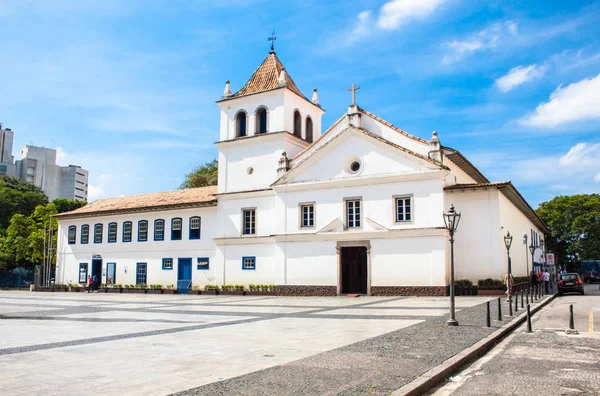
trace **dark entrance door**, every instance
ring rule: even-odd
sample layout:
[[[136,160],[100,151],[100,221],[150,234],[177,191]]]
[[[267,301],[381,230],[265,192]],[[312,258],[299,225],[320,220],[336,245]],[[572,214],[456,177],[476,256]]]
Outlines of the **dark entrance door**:
[[[192,258],[178,258],[178,277],[177,288],[178,294],[187,294],[189,289],[191,288],[192,278]]]
[[[93,259],[92,262],[91,274],[92,278],[96,275],[96,281],[93,286],[93,289],[96,290],[98,289],[102,281],[102,259]]]
[[[341,293],[346,294],[367,294],[367,249],[364,247],[341,247],[341,260],[342,282]]]

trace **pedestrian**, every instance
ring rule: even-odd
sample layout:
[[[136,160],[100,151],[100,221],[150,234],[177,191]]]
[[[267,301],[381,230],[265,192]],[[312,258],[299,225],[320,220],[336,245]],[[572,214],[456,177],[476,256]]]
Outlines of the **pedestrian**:
[[[550,275],[546,268],[543,273],[543,280],[546,294],[549,294],[549,291]]]
[[[507,292],[506,290],[507,297],[506,301],[509,301],[509,296],[512,295],[512,290],[514,283],[514,279],[512,275],[507,273],[506,275],[505,273],[504,283],[507,287]]]
[[[98,288],[98,278],[96,274],[94,274],[92,279],[93,281],[93,290],[97,290]]]
[[[91,276],[88,276],[88,293],[91,293],[92,291],[93,284],[93,280]]]
[[[532,268],[530,275],[531,281],[531,286],[533,287],[537,286],[538,282],[538,277]]]

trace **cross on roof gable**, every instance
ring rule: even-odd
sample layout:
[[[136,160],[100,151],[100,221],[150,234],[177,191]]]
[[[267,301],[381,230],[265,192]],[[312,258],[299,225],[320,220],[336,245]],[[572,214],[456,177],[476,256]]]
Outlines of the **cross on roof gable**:
[[[226,99],[236,98],[267,91],[278,88],[278,79],[284,67],[274,52],[271,52],[253,74],[245,85],[238,91]],[[286,83],[285,87],[301,97],[308,100],[300,91],[289,74],[286,73]]]

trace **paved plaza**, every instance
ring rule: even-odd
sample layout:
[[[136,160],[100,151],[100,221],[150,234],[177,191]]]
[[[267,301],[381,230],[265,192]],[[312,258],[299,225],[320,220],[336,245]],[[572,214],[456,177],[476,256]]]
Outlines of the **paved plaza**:
[[[445,324],[449,301],[447,297],[360,297],[187,296],[173,295],[0,292],[0,386],[4,394],[151,394],[159,395],[185,391],[197,394],[317,394],[389,393],[428,369],[492,332],[495,328],[483,328],[486,297],[457,297],[458,318],[463,326],[448,328]]]

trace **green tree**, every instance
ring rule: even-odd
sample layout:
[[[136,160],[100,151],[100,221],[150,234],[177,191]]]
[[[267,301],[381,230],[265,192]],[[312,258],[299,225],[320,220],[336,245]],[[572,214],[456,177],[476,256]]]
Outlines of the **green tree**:
[[[555,252],[558,264],[568,266],[574,270],[578,262],[584,259],[600,259],[600,194],[581,195],[563,196],[556,197],[550,201],[541,203],[536,211],[550,228],[550,235],[547,241],[547,250]]]
[[[1,176],[0,179],[0,236],[9,225],[10,221],[14,214],[21,214],[27,216],[31,214],[38,205],[44,205],[48,204],[48,199],[41,189],[32,184],[13,177]]]
[[[202,165],[193,170],[191,173],[186,174],[184,182],[181,184],[180,188],[189,188],[209,186],[213,185],[217,185],[218,179],[218,163],[216,159],[213,160]]]
[[[16,214],[11,218],[10,223],[6,231],[6,235],[0,239],[0,254],[8,262],[7,267],[17,266],[29,269],[33,268],[35,264],[39,264],[43,261],[44,255],[44,245],[49,242],[52,243],[54,253],[56,248],[58,221],[52,216],[58,213],[56,207],[53,203],[37,206],[31,216],[25,216],[21,214]],[[50,227],[53,231],[51,241],[46,240]],[[53,263],[55,259],[53,256]]]
[[[72,211],[81,207],[87,204],[87,202],[79,200],[73,200],[61,198],[55,198],[52,202],[56,207],[58,213],[62,213]]]

